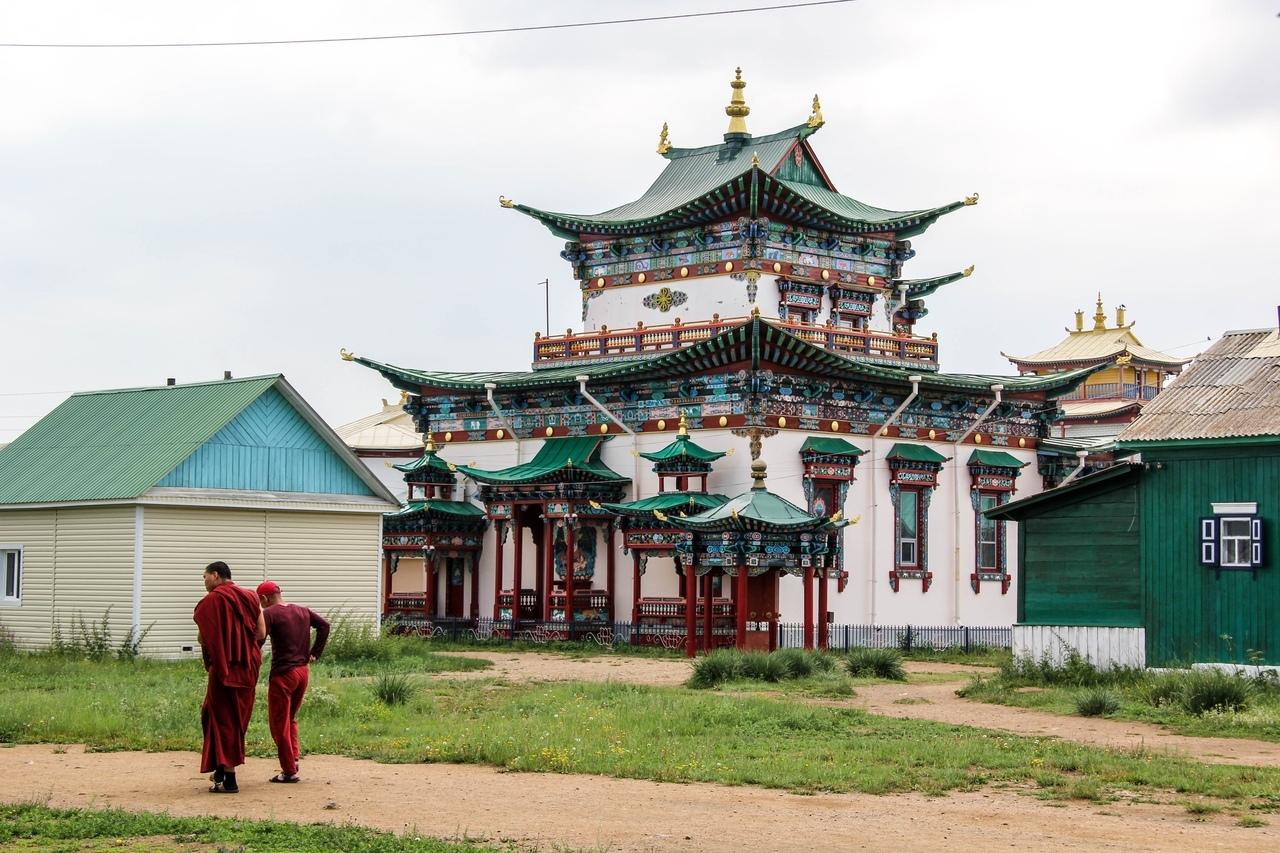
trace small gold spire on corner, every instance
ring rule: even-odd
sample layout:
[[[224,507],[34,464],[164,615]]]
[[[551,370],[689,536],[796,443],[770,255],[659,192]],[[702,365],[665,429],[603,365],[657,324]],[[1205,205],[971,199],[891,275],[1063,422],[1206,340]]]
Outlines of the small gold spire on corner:
[[[760,168],[760,162],[758,152],[753,152],[752,167],[755,168]]]
[[[818,94],[815,94],[813,99],[812,108],[812,114],[808,120],[807,126],[811,128],[819,128],[826,123],[822,115]]]
[[[640,454],[639,454],[638,450],[637,450],[633,448],[631,452],[633,456],[634,457],[638,458]]]
[[[589,500],[588,502],[591,507],[598,510],[602,508],[602,505],[598,502],[594,500]]]
[[[975,269],[976,265],[972,265],[962,271],[962,275],[965,277],[971,276]]]
[[[849,524],[852,525],[857,524],[861,518],[860,514],[849,521]]]
[[[1099,292],[1097,297],[1096,308],[1094,318],[1094,330],[1106,330],[1106,315],[1103,306],[1101,293]]]
[[[741,78],[741,68],[739,67],[735,70],[736,78],[730,84],[733,89],[730,105],[725,107],[725,112],[731,119],[727,133],[732,134],[748,134],[745,118],[750,112],[750,108],[746,106],[743,91],[747,84]]]
[[[667,521],[667,516],[658,510],[654,509],[653,512],[655,518],[659,521],[663,522]]]
[[[514,201],[507,199],[503,196],[500,195],[499,199],[499,203],[501,207],[510,209],[514,207]]]
[[[964,204],[967,206],[972,206],[977,204],[979,200],[979,194],[975,192],[972,196],[965,197]]]
[[[668,134],[668,124],[664,122],[661,130],[659,142],[657,148],[657,153],[661,155],[668,153],[672,146],[669,141]]]
[[[829,521],[838,523],[843,517],[842,510],[837,510],[837,512],[830,517]]]
[[[573,461],[570,457],[567,462],[567,467],[569,468],[573,468],[574,466]]]
[[[447,468],[452,472],[457,472],[457,467],[454,463],[446,462]]]
[[[678,436],[688,437],[688,433],[687,418],[685,414],[681,413],[678,424]]]
[[[736,448],[731,448],[725,452],[725,456],[729,456],[733,454],[735,452]]]
[[[400,392],[400,405],[402,406],[408,402],[409,392],[405,390],[401,389]]]
[[[340,351],[340,355],[343,361],[354,361],[356,357],[354,353],[348,351],[343,347]]]
[[[734,520],[737,521],[739,520],[739,516],[736,508],[731,509],[731,515]]]

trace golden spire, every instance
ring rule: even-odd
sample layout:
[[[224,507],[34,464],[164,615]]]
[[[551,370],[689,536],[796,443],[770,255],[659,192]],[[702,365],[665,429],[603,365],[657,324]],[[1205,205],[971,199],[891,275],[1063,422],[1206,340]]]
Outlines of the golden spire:
[[[1096,305],[1096,309],[1094,317],[1094,330],[1106,330],[1106,316],[1103,307],[1101,293],[1099,292]]]
[[[750,112],[750,108],[746,105],[742,90],[748,85],[741,79],[741,68],[739,67],[735,70],[736,78],[730,84],[733,89],[733,93],[731,97],[731,103],[725,109],[726,114],[731,118],[728,129],[726,134],[748,134],[745,118]]]
[[[758,152],[753,152],[753,159],[751,164],[753,168],[760,168],[760,162]]]
[[[424,446],[424,451],[428,453],[435,453],[437,449],[431,432],[428,432],[425,437]]]
[[[759,305],[754,305],[751,313],[751,317],[756,318],[761,316]]]
[[[657,148],[657,153],[664,156],[672,147],[668,138],[668,124],[664,122],[661,130],[659,142]]]
[[[819,128],[824,125],[825,121],[822,115],[818,94],[815,94],[813,99],[812,108],[812,114],[808,120],[807,126],[814,129]]]
[[[678,436],[688,437],[687,418],[685,413],[680,414],[678,429]]]

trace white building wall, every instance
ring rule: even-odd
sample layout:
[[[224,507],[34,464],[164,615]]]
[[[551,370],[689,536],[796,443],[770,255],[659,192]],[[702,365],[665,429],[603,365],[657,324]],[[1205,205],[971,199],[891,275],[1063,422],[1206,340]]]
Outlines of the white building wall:
[[[14,606],[0,605],[0,634],[10,634],[21,648],[34,648],[47,646],[51,639],[53,596],[53,575],[57,522],[57,511],[52,509],[35,510],[9,510],[0,512],[0,545],[7,547],[22,547],[23,553],[21,604]]]
[[[66,639],[72,639],[78,631],[81,618],[87,627],[107,617],[114,646],[127,638],[132,624],[135,510],[133,506],[86,506],[57,509],[57,517],[52,614],[53,626]]]

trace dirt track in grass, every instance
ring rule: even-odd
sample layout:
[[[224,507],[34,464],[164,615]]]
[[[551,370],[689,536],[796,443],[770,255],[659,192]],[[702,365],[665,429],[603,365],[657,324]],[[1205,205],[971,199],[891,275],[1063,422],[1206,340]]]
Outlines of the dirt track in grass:
[[[0,799],[62,806],[165,810],[176,815],[220,815],[308,822],[350,823],[396,831],[516,842],[521,849],[593,851],[889,850],[910,851],[1007,847],[1038,852],[1064,849],[1178,851],[1190,850],[1273,851],[1280,848],[1278,827],[1242,828],[1227,814],[1189,815],[1183,805],[1137,803],[1127,798],[1103,806],[1083,802],[1052,803],[1036,799],[1029,789],[1005,788],[940,797],[847,794],[803,796],[749,787],[661,784],[593,776],[513,773],[466,765],[383,765],[331,756],[309,755],[302,764],[302,784],[268,784],[275,763],[253,758],[240,772],[241,793],[233,796],[210,795],[193,753],[85,753],[82,748],[40,745],[0,748]],[[852,702],[876,713],[923,718],[1092,743],[1168,749],[1204,760],[1273,766],[1280,764],[1280,746],[1255,742],[1170,736],[1153,726],[1073,718],[971,702],[953,696],[969,667],[912,663],[912,673],[956,674],[957,681],[864,686]],[[676,686],[688,676],[687,662],[638,658],[568,658],[548,654],[467,652],[494,661],[494,669],[446,677],[508,678],[516,681],[607,680]],[[900,699],[928,701],[904,705]]]

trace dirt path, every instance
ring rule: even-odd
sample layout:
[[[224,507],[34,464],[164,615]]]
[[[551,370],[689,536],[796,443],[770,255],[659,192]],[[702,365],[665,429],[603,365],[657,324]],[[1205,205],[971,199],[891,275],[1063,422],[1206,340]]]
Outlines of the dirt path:
[[[803,796],[749,787],[659,784],[594,776],[510,773],[484,767],[452,765],[383,765],[331,756],[309,755],[303,762],[301,785],[272,785],[264,781],[278,769],[270,761],[252,758],[240,773],[241,792],[234,796],[210,796],[194,753],[85,753],[81,747],[40,746],[0,748],[0,800],[41,802],[56,807],[118,807],[186,815],[220,815],[293,821],[346,823],[447,838],[465,837],[518,842],[522,848],[544,851],[769,851],[854,850],[932,851],[985,846],[1047,852],[1061,849],[1171,851],[1199,850],[1272,851],[1280,848],[1277,827],[1241,828],[1229,814],[1190,815],[1178,804],[1047,802],[1036,799],[1029,789],[995,789],[931,799],[916,795],[875,796],[856,794]],[[1133,724],[1081,720],[969,702],[954,696],[958,681],[864,687],[856,701],[876,713],[924,717],[1025,733],[1119,743],[1137,731]],[[495,662],[492,670],[435,677],[495,677],[516,680],[606,680],[669,685],[681,684],[690,671],[686,662],[637,658],[567,658],[547,654],[467,652]],[[1205,757],[1245,762],[1246,751],[1229,757],[1222,750],[1246,742],[1215,740]],[[911,664],[912,672],[964,675],[968,668],[944,664]],[[1191,745],[1165,739],[1158,742],[1195,754]],[[926,699],[931,704],[894,704],[902,699]]]

